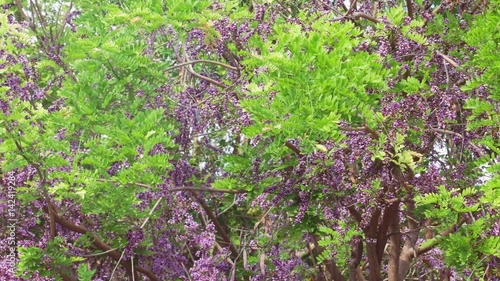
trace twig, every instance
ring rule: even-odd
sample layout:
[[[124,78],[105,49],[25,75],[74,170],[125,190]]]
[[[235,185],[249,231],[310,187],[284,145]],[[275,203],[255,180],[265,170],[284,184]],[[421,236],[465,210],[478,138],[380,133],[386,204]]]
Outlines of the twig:
[[[447,62],[451,65],[456,68],[459,68],[459,64],[457,63],[452,59],[448,56],[438,51],[436,53],[439,55]]]
[[[431,128],[427,130],[429,131],[452,135],[462,138],[464,141],[465,139],[465,138],[462,134],[452,131],[443,129],[435,128]],[[468,143],[471,147],[475,149],[477,153],[482,156],[484,154],[479,147],[474,144],[470,141],[468,141]]]
[[[71,10],[73,7],[73,1],[70,1],[69,7],[63,18],[63,22],[62,22],[60,30],[58,31],[56,35],[56,39],[60,37],[67,23],[68,15],[70,14]]]
[[[147,218],[144,221],[140,227],[141,229],[144,228],[144,227],[149,220],[152,214],[155,210],[161,201],[162,198],[159,198],[153,207],[150,211]],[[132,277],[133,281],[135,281],[135,273],[134,269],[133,258],[134,257],[132,254],[131,259],[131,269]],[[125,252],[125,249],[124,249],[111,275],[111,280],[115,271],[123,257]]]
[[[172,188],[164,190],[164,191],[173,192],[182,191],[199,192],[220,193],[237,194],[246,193],[249,191],[236,189],[235,190],[229,189],[204,188],[188,187],[174,187],[176,188]],[[134,185],[151,189],[154,188],[150,185],[142,183],[126,183],[125,186]],[[102,182],[109,182],[118,184],[118,182],[116,181],[104,179],[97,179],[97,181]]]
[[[150,218],[153,212],[154,212],[161,201],[162,197],[160,197],[157,201],[153,207],[150,211],[147,218],[145,220],[140,227],[142,229],[146,225]]]
[[[343,18],[345,18],[353,11],[356,6],[357,0],[354,0],[350,6],[350,7],[347,11],[343,16]]]
[[[363,13],[357,12],[355,12],[352,14],[354,19],[362,18],[366,19],[374,23],[379,23],[380,21],[374,17],[370,15]]]
[[[371,134],[375,139],[379,139],[379,134],[374,130],[366,126],[362,126],[364,127],[352,128],[339,128],[339,130],[344,131],[348,131],[346,132],[352,131],[357,132],[355,131],[363,132],[367,132]]]
[[[113,251],[115,251],[119,248],[113,248],[111,249],[110,249],[106,251],[98,253],[90,254],[84,254],[80,256],[84,257],[91,257],[107,254]]]
[[[432,15],[436,15],[438,13],[442,10],[442,4],[441,4],[438,6],[433,10]]]
[[[285,146],[292,150],[297,156],[301,156],[301,152],[299,148],[291,143],[290,141],[286,141],[285,144]]]
[[[430,240],[432,240],[427,246],[423,247],[419,247],[416,252],[416,255],[419,256],[429,251],[439,244],[438,238],[434,238]],[[466,222],[465,218],[462,217],[457,224],[447,229],[438,235],[441,237],[445,237],[453,233]]]
[[[203,60],[194,60],[185,62],[169,67],[166,70],[165,68],[165,72],[167,72],[173,69],[192,64],[201,63],[206,63],[218,65],[226,68],[232,70],[238,71],[239,69],[237,68],[221,62],[209,60],[205,60],[201,59]]]
[[[30,27],[32,30],[32,31],[36,32],[36,26],[32,20],[28,17],[24,11],[23,7],[22,6],[21,0],[15,0],[15,3],[23,19],[28,22]]]
[[[111,280],[112,280],[115,272],[120,263],[123,258],[125,251],[126,250],[123,250],[120,257],[119,258],[116,265],[115,266],[111,274],[110,279]]]
[[[201,75],[194,71],[191,64],[188,64],[187,67],[188,72],[197,77],[201,79],[216,85],[222,88],[226,88],[226,85],[211,78]]]

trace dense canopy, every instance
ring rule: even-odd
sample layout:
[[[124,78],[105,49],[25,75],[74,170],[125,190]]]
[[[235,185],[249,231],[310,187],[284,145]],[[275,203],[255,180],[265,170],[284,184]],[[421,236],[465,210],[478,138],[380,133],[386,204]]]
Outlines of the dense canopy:
[[[371,280],[500,280],[500,0],[315,1],[293,0],[100,0],[2,0],[0,18],[0,215],[0,279],[41,281],[164,280],[311,280],[318,281]]]

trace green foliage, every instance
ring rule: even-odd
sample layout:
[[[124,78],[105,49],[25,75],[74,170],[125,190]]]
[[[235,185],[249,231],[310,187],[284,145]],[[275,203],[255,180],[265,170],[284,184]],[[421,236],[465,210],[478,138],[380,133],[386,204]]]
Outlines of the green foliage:
[[[75,262],[83,261],[84,258],[68,256],[67,253],[68,249],[63,245],[63,241],[61,237],[57,237],[50,241],[45,249],[41,249],[36,247],[19,247],[18,249],[20,257],[20,261],[17,266],[18,271],[18,275],[24,278],[30,278],[34,272],[38,271],[38,275],[49,277],[60,276],[60,272],[67,272],[69,266],[70,266]],[[56,280],[62,280],[62,278],[56,278]]]
[[[476,53],[472,59],[472,65],[481,69],[484,71],[480,77],[475,81],[469,84],[468,89],[478,86],[481,84],[487,85],[491,90],[490,95],[493,99],[500,100],[500,63],[497,58],[500,54],[500,2],[497,0],[489,2],[489,11],[482,16],[477,18],[473,26],[467,35],[466,39],[467,43],[477,48]]]
[[[78,281],[91,281],[96,271],[94,268],[94,270],[90,270],[87,265],[83,264],[80,264],[79,268],[78,266]]]
[[[491,1],[490,10],[476,20],[465,38],[478,51],[459,71],[478,69],[483,73],[464,86],[464,90],[479,91],[478,86],[485,85],[491,99],[472,95],[459,113],[467,117],[467,130],[485,135],[471,145],[486,153],[474,163],[473,177],[485,176],[485,184],[470,187],[465,180],[452,186],[440,185],[436,192],[419,195],[408,182],[425,169],[430,158],[441,158],[414,147],[428,130],[426,120],[409,120],[408,132],[390,126],[390,116],[380,111],[385,95],[393,95],[396,102],[418,94],[426,103],[433,98],[428,86],[436,76],[436,66],[424,67],[445,44],[460,44],[466,31],[452,10],[437,14],[431,22],[417,16],[407,25],[407,11],[403,5],[382,9],[383,20],[362,24],[348,11],[342,19],[333,19],[313,9],[301,9],[309,1],[279,1],[279,11],[287,14],[271,19],[267,12],[264,21],[272,21],[272,29],[267,37],[256,32],[242,48],[234,37],[221,45],[237,56],[244,67],[237,70],[240,80],[220,91],[205,104],[204,93],[191,105],[178,104],[177,95],[187,88],[196,88],[203,83],[186,74],[187,67],[169,68],[187,54],[185,43],[191,30],[202,31],[205,51],[198,59],[227,59],[213,50],[223,36],[214,28],[214,21],[227,17],[232,24],[258,26],[249,9],[257,4],[274,9],[274,1],[220,1],[221,9],[211,9],[213,1],[134,0],[106,1],[78,0],[73,3],[83,13],[73,20],[78,27],[75,33],[63,29],[53,43],[61,47],[61,64],[45,57],[49,52],[37,49],[41,36],[35,37],[19,25],[11,25],[4,14],[0,14],[0,44],[6,52],[27,56],[39,75],[39,87],[45,87],[64,76],[62,84],[47,91],[47,97],[35,102],[7,96],[8,86],[0,86],[0,99],[9,101],[9,114],[0,115],[0,146],[1,174],[32,166],[38,175],[16,191],[22,206],[42,197],[61,203],[61,214],[67,215],[76,209],[84,216],[96,218],[97,227],[73,243],[79,247],[92,250],[95,236],[120,252],[127,243],[127,233],[147,218],[161,218],[165,228],[151,230],[135,253],[146,256],[152,254],[148,249],[158,241],[151,233],[187,231],[182,221],[170,224],[165,214],[176,207],[189,209],[197,223],[208,229],[211,219],[223,222],[212,234],[221,246],[234,245],[244,250],[245,268],[235,256],[237,278],[249,276],[248,264],[266,266],[272,273],[278,266],[271,260],[261,261],[271,247],[281,247],[277,259],[296,259],[303,250],[305,236],[319,237],[318,245],[325,249],[315,257],[321,265],[335,259],[340,268],[349,267],[353,239],[363,239],[363,220],[338,217],[340,226],[333,230],[320,213],[331,204],[345,205],[330,198],[346,200],[364,216],[372,208],[386,208],[393,199],[406,204],[415,200],[417,209],[410,219],[433,221],[429,229],[436,236],[420,245],[441,248],[447,266],[484,272],[484,261],[500,255],[500,238],[489,234],[489,227],[499,219],[497,212],[477,219],[477,213],[500,208],[500,154],[498,101],[500,97],[498,50],[500,16],[495,1]],[[58,236],[44,247],[21,247],[18,274],[24,278],[31,278],[35,272],[48,277],[61,276],[70,267],[77,268],[78,280],[91,281],[97,271],[82,259],[69,256],[65,240]],[[209,166],[189,175],[185,181],[190,188],[208,185],[216,189],[246,191],[247,201],[235,203],[241,198],[200,193],[194,200],[150,212],[152,206],[143,206],[140,195],[146,191],[154,193],[175,179],[168,178],[173,166],[184,161],[193,167]],[[223,128],[210,121],[186,148],[175,145],[174,138],[181,129],[195,130],[195,124],[177,124],[176,109],[186,107],[202,110],[218,105],[217,99],[224,100],[223,118],[234,119],[237,105],[251,117],[251,125],[244,127],[236,121]],[[423,46],[420,65],[377,54],[377,40],[394,43],[398,35]],[[338,170],[346,170],[339,182],[328,179],[337,160],[332,157],[336,151],[349,150],[340,127],[371,139],[348,165],[339,164]],[[218,66],[191,66],[226,83],[227,69],[210,72]],[[61,15],[46,11],[49,30],[59,30]],[[21,77],[21,86],[30,82],[19,63],[7,70]],[[336,187],[343,184],[342,190],[330,190],[314,181],[317,174]],[[202,198],[214,216],[193,211]],[[209,134],[209,144],[224,152],[211,153],[198,138]],[[181,254],[196,262],[188,242],[184,241]],[[292,272],[310,276],[317,273],[303,265]],[[446,32],[443,43],[431,43],[430,36]],[[385,180],[396,182],[399,186],[388,195]],[[60,98],[64,100],[63,108],[54,111],[48,109]],[[292,192],[273,189],[283,183],[293,186]],[[263,194],[266,208],[250,202]],[[246,243],[253,238],[258,246],[249,253]],[[220,228],[226,228],[229,242],[221,241]],[[25,43],[27,47],[19,50],[10,38]],[[461,61],[467,61],[462,52],[451,50]],[[0,82],[4,82],[7,69],[0,69]],[[237,102],[227,102],[230,93],[237,95]],[[408,62],[408,73],[398,73],[400,68]],[[385,178],[370,176],[381,171],[383,165]],[[412,175],[400,181],[398,172]],[[359,51],[361,43],[367,43],[367,51]],[[453,87],[442,82],[440,91]],[[455,229],[450,235],[438,235],[449,229]],[[190,192],[171,196],[190,197]],[[370,159],[374,167],[362,166]],[[172,93],[165,94],[165,87],[172,87]],[[159,146],[167,153],[154,153]],[[416,31],[427,27],[427,35]],[[47,1],[46,6],[61,1]],[[289,144],[292,139],[298,147]]]
[[[335,253],[335,258],[337,262],[340,267],[344,268],[348,266],[348,260],[351,254],[351,248],[350,243],[354,236],[358,239],[362,239],[362,233],[354,227],[349,229],[347,225],[342,225],[341,227],[346,230],[346,233],[340,233],[330,228],[323,226],[319,226],[319,231],[322,235],[322,239],[318,243],[320,247],[325,247],[325,250],[320,254],[318,258],[318,262],[322,263],[325,259],[327,260],[331,259],[333,250]]]
[[[278,143],[290,138],[299,139],[302,143],[301,147],[305,153],[312,151],[317,142],[328,139],[339,140],[343,137],[338,130],[337,125],[340,119],[355,123],[362,123],[364,119],[369,125],[377,125],[377,118],[373,111],[377,105],[378,94],[367,94],[366,89],[382,90],[387,88],[384,81],[388,74],[379,63],[376,56],[363,52],[353,52],[353,48],[359,43],[360,30],[352,24],[340,24],[319,20],[312,25],[312,32],[304,32],[299,26],[282,23],[275,25],[274,37],[264,42],[256,36],[252,37],[251,44],[259,49],[260,53],[244,62],[247,67],[260,67],[270,70],[254,77],[248,88],[253,98],[243,102],[244,107],[251,115],[256,124],[245,129],[245,133],[251,136],[260,133],[264,136],[273,136]],[[278,92],[270,103],[267,98],[271,92]],[[263,123],[271,124],[267,127],[261,127]],[[259,88],[259,84],[264,84],[264,89]]]

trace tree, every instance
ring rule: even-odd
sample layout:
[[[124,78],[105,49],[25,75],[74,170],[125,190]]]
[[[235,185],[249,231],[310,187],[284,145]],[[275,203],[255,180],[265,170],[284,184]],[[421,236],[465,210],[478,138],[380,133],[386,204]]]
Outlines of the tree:
[[[404,280],[411,277],[446,280],[481,278],[485,280],[500,278],[497,268],[500,253],[498,137],[498,1],[441,2],[437,1],[354,1],[350,3],[311,1],[85,1],[16,1],[4,4],[1,19],[2,41],[0,145],[3,221],[7,231],[2,234],[2,277],[11,280]]]

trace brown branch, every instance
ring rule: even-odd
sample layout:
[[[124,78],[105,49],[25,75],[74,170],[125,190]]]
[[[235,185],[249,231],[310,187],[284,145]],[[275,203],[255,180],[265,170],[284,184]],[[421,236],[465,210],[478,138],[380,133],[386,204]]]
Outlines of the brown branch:
[[[358,223],[360,223],[362,219],[361,214],[355,209],[354,205],[351,205],[347,207],[352,216],[355,218]]]
[[[34,18],[35,18],[35,14],[37,16],[40,22],[40,24],[44,37],[44,38],[48,40],[49,36],[49,34],[46,28],[47,26],[45,19],[42,12],[41,13],[40,7],[37,1],[35,0],[35,2],[31,1],[30,2],[31,11]],[[52,39],[51,35],[50,38],[51,39]]]
[[[349,280],[351,281],[355,281],[359,280],[358,275],[358,271],[360,262],[363,255],[363,246],[362,237],[357,235],[352,237],[350,242],[351,250],[351,260],[349,264],[349,271],[350,269]]]
[[[187,67],[188,72],[196,77],[197,77],[208,82],[216,85],[222,88],[226,88],[227,87],[226,85],[211,78],[201,75],[194,71],[191,64],[188,64]]]
[[[187,71],[192,75],[208,82],[218,86],[225,89],[227,86],[224,84],[209,77],[207,77],[198,73],[195,71],[194,71],[192,63],[187,54],[184,54],[184,58],[185,62],[184,62],[186,67]]]
[[[447,62],[451,65],[456,68],[459,68],[459,64],[452,59],[448,56],[438,51],[436,53],[440,56]]]
[[[401,234],[398,233],[390,236],[390,247],[388,269],[388,281],[398,281],[399,265],[400,250],[401,238]],[[399,208],[399,203],[394,203],[389,207],[387,211],[391,213],[392,217],[389,227],[389,231],[391,231],[391,233],[400,231],[399,218],[398,214]]]
[[[400,256],[398,280],[400,281],[404,281],[407,273],[410,267],[411,261],[415,258],[426,253],[436,247],[439,243],[438,238],[433,238],[431,243],[424,247],[420,247],[416,249],[413,247],[409,247],[405,246]],[[457,224],[447,229],[440,233],[440,237],[445,237],[452,233],[454,233],[459,227],[465,223],[465,219],[461,218]],[[415,237],[409,236],[413,239]]]
[[[406,212],[409,229],[406,240],[401,252],[399,260],[398,272],[398,280],[405,280],[406,275],[410,267],[412,258],[414,257],[414,248],[417,242],[419,234],[419,224],[415,217],[414,212],[416,207],[414,200],[405,202],[406,207]]]
[[[362,126],[364,127],[352,128],[344,128],[340,127],[339,130],[342,131],[351,132],[349,131],[358,132],[366,132],[370,134],[371,134],[374,139],[379,139],[379,135],[378,132],[377,132],[371,128],[370,128],[366,126]]]
[[[51,204],[50,196],[45,188],[45,180],[46,178],[40,167],[40,165],[28,157],[24,151],[22,145],[19,140],[14,140],[15,145],[20,153],[22,158],[26,160],[28,163],[34,167],[39,178],[40,182],[40,187],[47,206]],[[51,239],[55,238],[57,234],[55,226],[55,220],[53,212],[49,209],[48,213],[50,221],[49,222]],[[7,125],[6,128],[7,132],[13,135],[11,131]]]
[[[208,60],[194,60],[185,62],[169,67],[166,70],[165,68],[165,72],[167,72],[176,68],[192,64],[203,63],[207,63],[216,65],[224,67],[231,70],[237,71],[240,70],[236,67],[216,61]]]
[[[466,219],[462,217],[457,224],[447,229],[439,234],[440,237],[445,237],[452,233],[453,233],[462,225],[466,222]],[[424,247],[419,247],[417,250],[417,256],[419,256],[433,249],[435,246],[439,244],[439,243],[437,238],[433,238],[433,241]]]
[[[433,10],[432,15],[435,15],[439,13],[442,9],[443,8],[442,3],[439,5]]]
[[[70,14],[71,10],[73,7],[73,1],[70,1],[70,4],[68,9],[65,14],[63,18],[63,22],[59,31],[57,32],[55,37],[56,39],[60,37],[68,21],[68,15]]]
[[[243,190],[238,190],[226,189],[206,188],[184,187],[173,187],[175,188],[170,188],[163,191],[172,192],[184,191],[195,192],[221,193],[236,194],[248,193],[247,192],[249,191]],[[146,188],[152,189],[154,188],[150,185],[142,183],[125,183],[127,184],[123,184],[127,186],[134,185]],[[108,182],[118,184],[118,182],[112,180],[102,179],[97,179],[97,181],[102,182]]]
[[[382,260],[385,247],[387,243],[388,237],[387,233],[388,233],[390,222],[395,219],[394,217],[394,213],[390,211],[390,207],[389,207],[384,210],[384,212],[381,223],[378,230],[377,247],[377,256],[379,260]]]
[[[374,17],[370,15],[363,13],[358,12],[354,12],[352,15],[354,19],[356,19],[363,18],[368,20],[374,23],[379,23],[380,21]]]
[[[369,226],[364,230],[366,239],[367,239],[366,244],[370,275],[369,276],[369,281],[378,281],[382,280],[380,269],[380,261],[377,255],[377,244],[372,241],[377,239],[377,235],[378,221],[382,211],[378,208],[372,212]]]
[[[414,15],[413,17],[413,4],[411,0],[406,0],[406,3],[408,11],[408,17],[412,19],[413,19]]]
[[[354,10],[356,6],[357,0],[354,0],[347,11],[346,12],[343,16],[343,18],[345,18]]]
[[[93,234],[84,227],[80,225],[73,224],[73,223],[65,219],[59,214],[57,212],[56,208],[52,203],[48,207],[43,209],[48,213],[50,208],[54,214],[55,220],[58,224],[70,230],[81,234],[85,234],[89,235],[92,240],[93,245],[99,249],[103,251],[115,261],[120,261],[120,253],[113,249],[108,245],[99,239]],[[159,281],[159,279],[155,276],[153,272],[143,267],[139,266],[135,266],[135,270],[147,276],[150,280],[155,281]],[[128,272],[132,270],[129,262],[123,260],[119,262]]]
[[[23,19],[29,23],[29,27],[33,30],[32,31],[36,32],[36,26],[32,20],[28,17],[24,11],[23,7],[22,6],[21,0],[15,0],[16,7],[17,7],[19,12],[21,15]]]
[[[431,129],[426,129],[429,131],[446,134],[452,135],[465,139],[465,138],[462,134],[449,130],[442,129],[436,128],[429,128]],[[475,149],[477,153],[482,156],[484,154],[479,147],[474,144],[470,141],[467,141],[470,146]]]
[[[291,143],[290,141],[286,141],[285,144],[285,146],[292,150],[297,156],[301,156],[301,152],[299,148]]]

